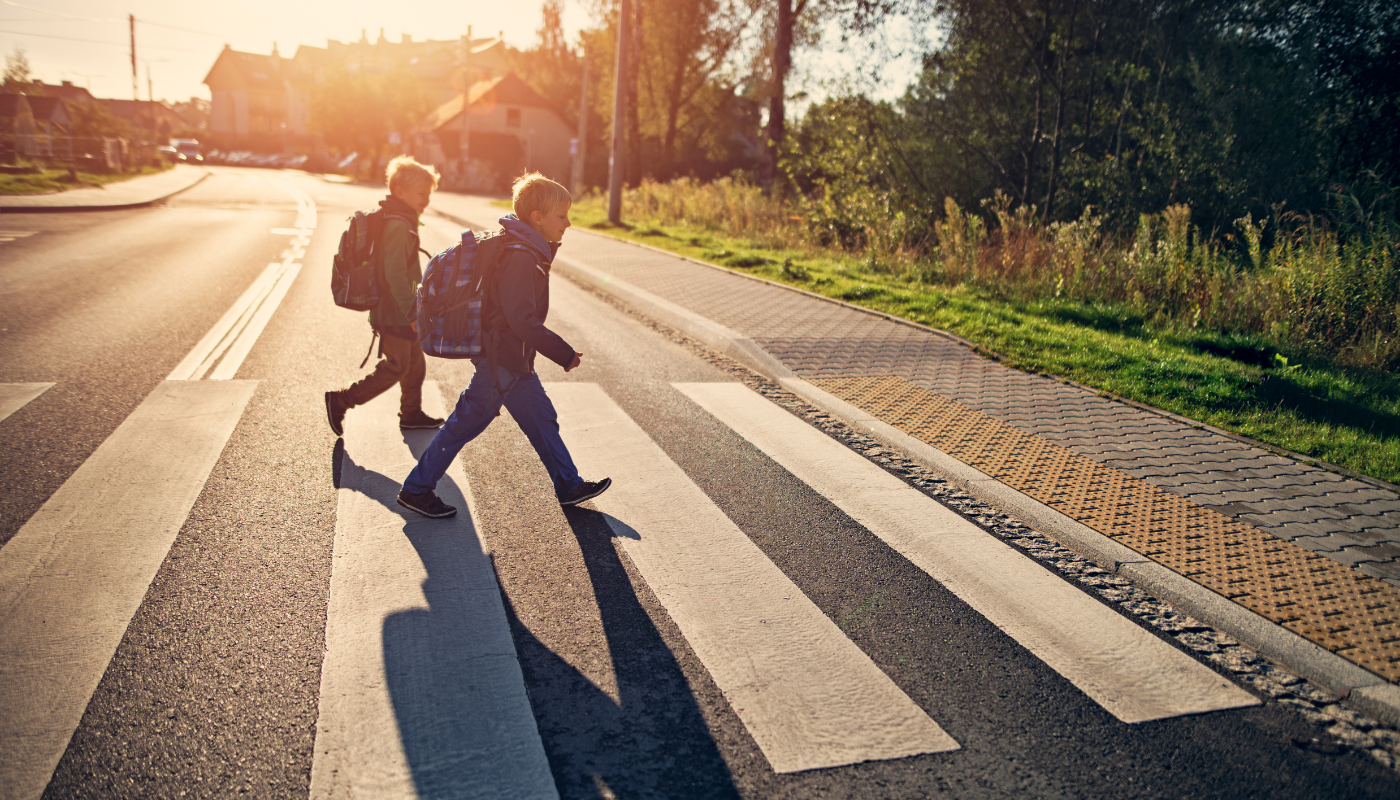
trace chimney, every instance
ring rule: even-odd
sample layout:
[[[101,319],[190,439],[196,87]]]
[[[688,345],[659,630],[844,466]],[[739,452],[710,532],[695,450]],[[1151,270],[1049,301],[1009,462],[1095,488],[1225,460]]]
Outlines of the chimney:
[[[412,38],[410,34],[404,33],[402,36],[402,44],[412,44]]]
[[[384,43],[387,41],[385,35],[385,30],[382,26],[379,33],[378,42],[376,43]]]
[[[362,33],[360,41],[362,43],[367,43],[367,29],[362,29]]]
[[[276,58],[280,58],[277,43],[273,42],[271,54],[271,57]]]

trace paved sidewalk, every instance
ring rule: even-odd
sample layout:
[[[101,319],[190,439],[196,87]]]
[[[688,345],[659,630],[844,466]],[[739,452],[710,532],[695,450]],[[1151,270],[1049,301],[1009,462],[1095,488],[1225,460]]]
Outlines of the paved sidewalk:
[[[1253,447],[1221,433],[1096,395],[1088,390],[1011,369],[978,355],[954,337],[577,228],[570,232],[559,262],[567,271],[592,274],[596,285],[619,284],[653,312],[664,303],[678,319],[690,314],[757,345],[754,364],[771,364],[770,377],[788,372],[853,406],[852,411],[887,423],[917,441],[1026,497],[1049,518],[1062,514],[1133,552],[1132,559],[1155,562],[1393,683],[1400,674],[1400,497],[1388,488],[1343,476]],[[461,221],[491,227],[503,211],[482,198],[439,192],[432,208]],[[1363,686],[1351,675],[1344,687]]]
[[[91,187],[50,194],[28,195],[0,195],[0,212],[23,213],[105,210],[114,210],[150,205],[193,187],[210,174],[205,168],[182,164],[162,173],[130,179],[95,188]]]

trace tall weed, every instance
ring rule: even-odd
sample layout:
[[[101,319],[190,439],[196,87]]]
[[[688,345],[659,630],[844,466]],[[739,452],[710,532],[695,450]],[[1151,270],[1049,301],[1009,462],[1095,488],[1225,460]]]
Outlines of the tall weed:
[[[1315,218],[1292,220],[1294,231],[1273,230],[1274,245],[1265,246],[1265,225],[1248,216],[1237,219],[1234,233],[1212,240],[1192,225],[1190,208],[1174,204],[1158,214],[1143,214],[1130,238],[1111,235],[1101,215],[1087,207],[1078,220],[1042,226],[1033,207],[1016,206],[1000,192],[985,202],[981,213],[963,209],[950,197],[945,200],[942,218],[930,222],[899,207],[892,195],[864,186],[829,193],[821,190],[786,201],[765,197],[759,188],[741,180],[724,179],[707,183],[681,179],[667,183],[645,182],[627,193],[625,211],[629,218],[699,227],[813,255],[854,255],[869,271],[901,275],[912,282],[952,286],[970,282],[1004,298],[1028,301],[1053,298],[1123,307],[1163,328],[1255,335],[1282,349],[1350,367],[1388,371],[1400,370],[1400,223],[1373,215],[1340,231]]]

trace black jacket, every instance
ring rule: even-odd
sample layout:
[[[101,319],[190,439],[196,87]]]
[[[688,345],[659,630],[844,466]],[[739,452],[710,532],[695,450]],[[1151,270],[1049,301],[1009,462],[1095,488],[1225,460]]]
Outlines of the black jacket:
[[[552,264],[539,262],[532,251],[506,248],[488,277],[482,310],[486,355],[498,365],[518,374],[533,373],[535,355],[537,351],[564,368],[572,363],[576,351],[565,340],[544,325],[549,306],[549,277]]]

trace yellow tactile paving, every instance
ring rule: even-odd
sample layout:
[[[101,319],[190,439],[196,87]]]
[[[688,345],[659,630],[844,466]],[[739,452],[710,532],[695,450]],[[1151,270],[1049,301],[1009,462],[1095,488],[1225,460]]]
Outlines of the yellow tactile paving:
[[[1020,430],[895,376],[813,379],[813,383],[981,471],[1367,669],[1393,682],[1400,678],[1400,589],[1182,498],[1046,440]]]

